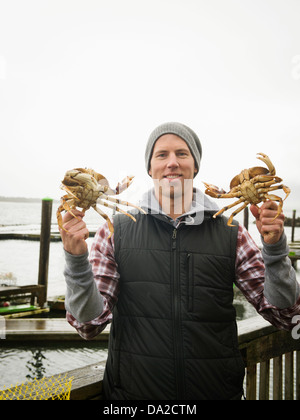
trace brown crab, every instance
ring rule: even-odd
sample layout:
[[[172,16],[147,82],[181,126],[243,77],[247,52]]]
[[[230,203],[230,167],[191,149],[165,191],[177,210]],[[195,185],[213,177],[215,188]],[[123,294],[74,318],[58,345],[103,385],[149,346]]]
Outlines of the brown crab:
[[[275,168],[270,159],[266,154],[258,153],[258,158],[266,164],[268,168],[260,167],[253,167],[249,169],[245,169],[238,175],[233,178],[230,184],[230,190],[227,194],[224,190],[220,190],[215,185],[204,183],[206,189],[205,193],[210,196],[216,198],[232,198],[237,196],[238,200],[232,204],[223,208],[212,217],[216,217],[231,208],[243,202],[243,205],[233,212],[228,221],[228,226],[234,226],[232,223],[234,216],[243,210],[250,204],[256,205],[267,200],[270,200],[279,202],[277,215],[275,216],[274,220],[281,214],[284,200],[287,198],[291,191],[286,185],[273,185],[282,182],[282,179],[276,176]],[[283,201],[280,197],[269,193],[282,188],[286,195]]]
[[[129,217],[134,221],[137,221],[134,217],[117,206],[117,204],[133,207],[144,213],[146,212],[139,207],[126,201],[124,201],[110,196],[119,194],[129,187],[134,177],[127,177],[113,189],[109,186],[107,179],[102,175],[91,169],[76,168],[66,172],[61,188],[68,193],[61,198],[61,204],[57,211],[57,219],[59,227],[64,230],[62,220],[61,211],[69,211],[76,219],[77,217],[72,213],[72,209],[78,207],[87,210],[91,207],[103,217],[107,221],[110,232],[110,238],[114,231],[113,226],[108,215],[101,210],[96,204],[106,206],[124,214]]]

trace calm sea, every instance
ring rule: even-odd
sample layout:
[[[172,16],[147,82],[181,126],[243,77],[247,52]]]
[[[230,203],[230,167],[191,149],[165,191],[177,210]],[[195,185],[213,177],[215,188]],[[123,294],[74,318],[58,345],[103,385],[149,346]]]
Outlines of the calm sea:
[[[45,344],[41,343],[32,345],[28,343],[12,347],[0,339],[0,389],[10,385],[45,376],[49,376],[106,359],[107,349],[97,342],[86,342],[73,344],[65,343]],[[20,240],[0,240],[0,276],[10,272],[15,277],[18,285],[36,284],[38,278],[39,242]],[[40,233],[41,203],[30,203],[0,202],[0,232]],[[61,242],[51,242],[50,247],[49,275],[48,284],[48,297],[65,294],[65,284],[63,275],[64,263],[63,247]],[[244,319],[256,315],[255,310],[247,303],[243,297],[238,296],[235,302],[238,319]],[[93,210],[89,210],[86,215],[86,221],[90,231],[95,231],[103,223],[103,219]],[[53,203],[51,232],[58,232],[55,213],[57,204]],[[250,221],[249,230],[256,242],[260,245],[260,238],[255,226]],[[291,234],[291,228],[285,228],[289,241]],[[300,229],[296,229],[296,239],[300,240]],[[88,239],[89,247],[93,239]],[[298,271],[298,279],[300,282],[300,276]]]

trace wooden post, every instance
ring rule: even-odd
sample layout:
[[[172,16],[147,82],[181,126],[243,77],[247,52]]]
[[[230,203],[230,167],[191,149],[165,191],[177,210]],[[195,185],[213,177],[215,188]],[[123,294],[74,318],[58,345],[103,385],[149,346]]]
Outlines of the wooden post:
[[[291,242],[294,242],[295,237],[295,233],[296,217],[296,210],[293,210],[292,226],[292,233]]]
[[[38,276],[38,285],[44,286],[44,290],[40,299],[40,306],[43,307],[47,300],[48,275],[49,259],[50,238],[51,232],[52,201],[52,199],[46,198],[42,200],[41,228],[40,241],[39,273]]]

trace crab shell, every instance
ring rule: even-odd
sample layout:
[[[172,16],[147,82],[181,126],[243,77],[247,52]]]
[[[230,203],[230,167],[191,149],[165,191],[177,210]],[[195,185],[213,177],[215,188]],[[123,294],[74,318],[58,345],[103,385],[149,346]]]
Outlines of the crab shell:
[[[231,181],[230,185],[230,189],[231,189],[237,186],[242,183],[245,179],[245,173],[246,171],[249,175],[249,179],[253,178],[258,175],[266,175],[268,174],[273,175],[273,170],[271,174],[269,170],[270,169],[268,169],[264,167],[256,166],[258,167],[253,167],[249,169],[245,170],[244,170],[239,174],[234,177]]]

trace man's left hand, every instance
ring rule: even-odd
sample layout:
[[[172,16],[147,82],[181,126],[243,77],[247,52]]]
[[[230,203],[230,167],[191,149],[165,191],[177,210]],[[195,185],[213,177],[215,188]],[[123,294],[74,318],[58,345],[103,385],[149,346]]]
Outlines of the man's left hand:
[[[263,237],[265,243],[269,244],[273,244],[277,243],[280,239],[283,233],[284,229],[284,214],[282,213],[274,220],[277,214],[278,210],[278,205],[273,201],[267,201],[259,208],[254,205],[251,206],[250,209],[253,215],[256,219],[256,224],[258,229],[260,233]]]

